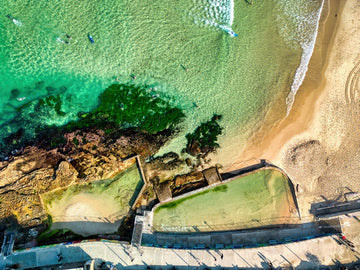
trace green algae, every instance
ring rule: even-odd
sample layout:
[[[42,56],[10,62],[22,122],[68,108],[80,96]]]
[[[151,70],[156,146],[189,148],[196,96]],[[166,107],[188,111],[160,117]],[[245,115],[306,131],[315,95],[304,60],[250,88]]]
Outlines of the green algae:
[[[156,213],[162,209],[171,209],[176,207],[184,202],[184,201],[191,200],[197,197],[202,196],[210,192],[216,193],[219,192],[226,192],[228,188],[226,185],[220,185],[210,189],[204,190],[204,191],[187,196],[167,203],[160,206],[155,210],[155,214]]]
[[[45,104],[49,107],[54,109],[58,116],[64,116],[66,113],[62,111],[61,112],[62,101],[60,95],[55,95],[57,96],[52,95],[45,98],[46,99],[41,99],[39,100],[39,104]]]
[[[122,128],[134,128],[140,131],[145,131],[153,134],[166,129],[174,129],[179,122],[183,119],[185,115],[180,108],[174,107],[167,101],[160,98],[158,94],[150,94],[150,86],[140,86],[121,84],[113,84],[106,89],[99,97],[99,106],[91,112],[79,114],[79,120],[70,122],[65,128],[72,130],[76,128],[91,127],[95,127],[104,128],[107,134],[111,133],[117,129]]]
[[[25,110],[29,110],[33,107],[34,107],[34,111],[45,111],[49,112],[53,110],[55,111],[58,116],[64,116],[67,114],[66,113],[62,111],[62,100],[60,95],[56,95],[52,95],[39,99],[34,105],[34,101],[31,101],[27,102],[21,106],[16,109],[17,112],[20,113],[24,112]]]

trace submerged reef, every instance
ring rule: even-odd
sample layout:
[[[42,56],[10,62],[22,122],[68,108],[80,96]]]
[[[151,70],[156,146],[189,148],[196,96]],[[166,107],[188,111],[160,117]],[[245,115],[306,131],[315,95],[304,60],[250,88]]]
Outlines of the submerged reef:
[[[113,128],[133,128],[153,134],[166,129],[174,129],[181,119],[185,116],[181,109],[174,107],[168,102],[160,98],[159,95],[150,95],[148,91],[149,86],[140,86],[121,84],[113,84],[102,93],[99,98],[100,102],[98,107],[90,113],[79,113],[80,120],[74,121],[67,124],[66,128],[70,129],[95,126],[105,128],[110,134]]]
[[[93,110],[89,112],[82,112],[78,113],[78,119],[72,120],[66,124],[59,126],[47,124],[52,122],[56,123],[59,118],[66,122],[66,112],[63,108],[62,103],[64,98],[71,99],[71,97],[64,97],[59,94],[53,94],[36,100],[30,101],[17,108],[13,120],[1,126],[3,131],[10,131],[0,141],[0,158],[4,158],[11,153],[13,154],[22,147],[28,145],[39,145],[44,148],[48,149],[65,145],[66,141],[63,134],[72,132],[76,130],[87,130],[100,129],[104,130],[106,135],[115,137],[127,130],[152,134],[166,130],[166,133],[173,133],[179,123],[185,116],[181,109],[171,105],[171,102],[164,99],[150,91],[151,87],[146,85],[138,86],[131,84],[113,84],[106,89],[99,97],[99,105]],[[52,89],[51,93],[57,92]],[[77,144],[75,139],[74,143]]]
[[[57,96],[52,95],[42,99],[40,99],[38,105],[41,106],[47,105],[50,108],[54,108],[55,112],[60,116],[64,116],[66,113],[62,111],[61,110],[62,103],[60,95],[55,95]]]

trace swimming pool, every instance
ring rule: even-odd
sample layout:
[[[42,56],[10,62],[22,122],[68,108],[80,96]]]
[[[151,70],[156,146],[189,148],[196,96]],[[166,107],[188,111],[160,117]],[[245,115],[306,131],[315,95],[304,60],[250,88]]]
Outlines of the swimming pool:
[[[295,202],[290,188],[290,184],[287,177],[280,170],[265,168],[245,176],[241,176],[230,181],[166,203],[159,205],[154,209],[153,228],[155,231],[166,232],[201,232],[212,231],[233,230],[282,224],[297,223],[299,219],[297,215]]]

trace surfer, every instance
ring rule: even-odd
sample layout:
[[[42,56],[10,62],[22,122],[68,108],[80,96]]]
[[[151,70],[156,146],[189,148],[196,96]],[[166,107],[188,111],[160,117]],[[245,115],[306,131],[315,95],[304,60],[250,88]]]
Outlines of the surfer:
[[[186,68],[184,65],[180,64],[180,65],[187,73],[189,70],[189,68]]]
[[[94,42],[93,37],[89,34],[88,33],[88,38],[91,43],[94,44]]]
[[[18,26],[22,26],[22,25],[21,21],[16,19],[10,15],[8,14],[5,16],[7,17],[11,20],[12,20],[13,23]]]

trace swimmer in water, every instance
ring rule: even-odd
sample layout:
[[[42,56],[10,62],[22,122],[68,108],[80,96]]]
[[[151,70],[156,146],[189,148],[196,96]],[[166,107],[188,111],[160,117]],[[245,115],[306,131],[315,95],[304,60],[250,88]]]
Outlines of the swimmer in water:
[[[64,43],[66,42],[59,37],[57,37],[56,41],[59,42]]]
[[[67,34],[64,35],[69,39],[72,39],[72,37]]]
[[[20,97],[22,98],[17,98],[18,101],[22,101],[26,99],[26,97]]]
[[[189,70],[189,68],[186,68],[184,65],[180,64],[180,65],[187,73]]]
[[[70,45],[70,42],[62,40],[60,37],[57,37],[56,41],[59,42],[69,45]]]

